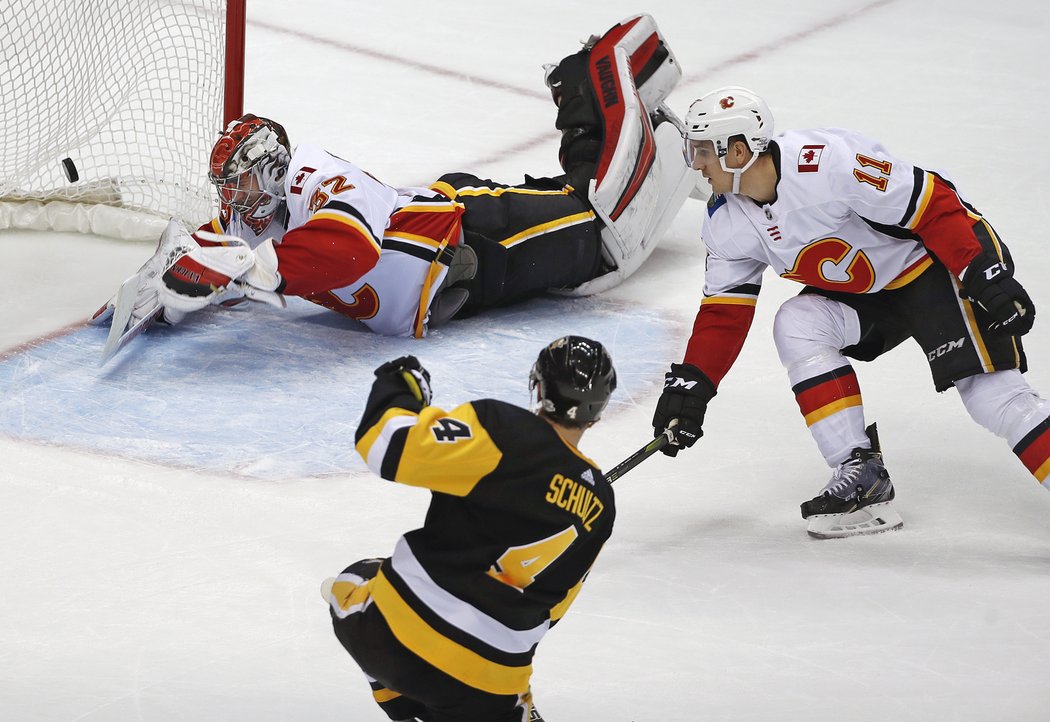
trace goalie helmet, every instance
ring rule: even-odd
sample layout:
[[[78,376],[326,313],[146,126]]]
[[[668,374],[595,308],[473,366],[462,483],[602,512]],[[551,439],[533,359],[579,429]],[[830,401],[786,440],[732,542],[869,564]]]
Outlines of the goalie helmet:
[[[773,117],[765,101],[751,90],[737,86],[730,86],[711,92],[692,103],[685,117],[685,154],[690,167],[694,166],[696,156],[704,141],[710,141],[723,169],[735,175],[734,192],[739,192],[739,176],[756,161],[760,153],[767,151],[772,138],[774,126]],[[740,169],[727,168],[725,160],[729,149],[730,139],[736,136],[742,136],[753,154],[750,160]]]
[[[537,410],[558,423],[573,427],[586,427],[599,419],[617,383],[616,374],[609,354],[599,342],[580,336],[567,336],[556,340],[542,350],[532,368],[530,376],[530,389],[536,394]]]
[[[284,181],[290,161],[291,150],[287,134],[281,125],[269,119],[247,114],[229,124],[213,148],[210,160],[210,181],[216,186],[222,203],[232,208],[254,229],[260,224],[264,228],[284,201]]]

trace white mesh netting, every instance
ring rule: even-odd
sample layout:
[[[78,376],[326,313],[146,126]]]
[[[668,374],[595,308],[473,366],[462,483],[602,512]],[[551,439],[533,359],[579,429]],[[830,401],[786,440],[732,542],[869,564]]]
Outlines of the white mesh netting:
[[[193,226],[211,217],[214,201],[207,179],[207,157],[222,125],[226,13],[224,0],[3,0],[0,9],[0,120],[5,146],[0,156],[0,201],[57,201],[104,204],[163,217],[174,216]],[[70,158],[80,178],[71,182],[62,166]]]

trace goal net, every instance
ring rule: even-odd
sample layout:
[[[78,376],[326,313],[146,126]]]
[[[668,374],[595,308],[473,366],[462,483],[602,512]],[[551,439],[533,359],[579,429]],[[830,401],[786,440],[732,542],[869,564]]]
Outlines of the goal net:
[[[156,238],[151,222],[161,229],[169,216],[194,226],[211,218],[215,202],[207,178],[207,158],[225,118],[240,115],[243,57],[243,0],[47,0],[4,0],[0,9],[0,67],[0,120],[5,146],[0,156],[0,227],[29,227],[84,231],[127,237],[139,235]]]

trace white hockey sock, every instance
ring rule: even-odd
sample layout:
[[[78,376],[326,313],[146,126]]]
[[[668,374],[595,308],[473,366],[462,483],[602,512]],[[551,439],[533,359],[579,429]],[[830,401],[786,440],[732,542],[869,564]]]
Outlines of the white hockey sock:
[[[970,377],[955,382],[964,404],[973,419],[985,428],[1005,440],[1024,465],[1044,487],[1050,490],[1050,401],[1043,399],[1027,383],[1018,370],[1008,370]]]
[[[1050,402],[1041,398],[1016,369],[973,376],[956,381],[955,385],[968,412],[977,423],[1006,441],[1013,448],[1031,431],[1050,416]]]
[[[851,364],[841,353],[841,349],[857,343],[860,334],[859,321],[854,311],[846,306],[821,296],[804,294],[787,301],[777,313],[773,330],[774,339],[781,361],[787,370],[790,382],[801,412],[820,451],[829,465],[835,467],[846,459],[854,448],[867,448],[870,442],[864,432],[865,422],[860,388]]]

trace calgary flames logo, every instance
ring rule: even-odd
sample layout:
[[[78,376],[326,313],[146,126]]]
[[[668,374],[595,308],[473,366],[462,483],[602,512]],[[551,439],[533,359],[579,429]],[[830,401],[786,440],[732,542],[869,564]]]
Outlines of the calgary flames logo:
[[[731,96],[726,96],[719,101],[720,106],[724,111],[734,106],[736,100]]]

